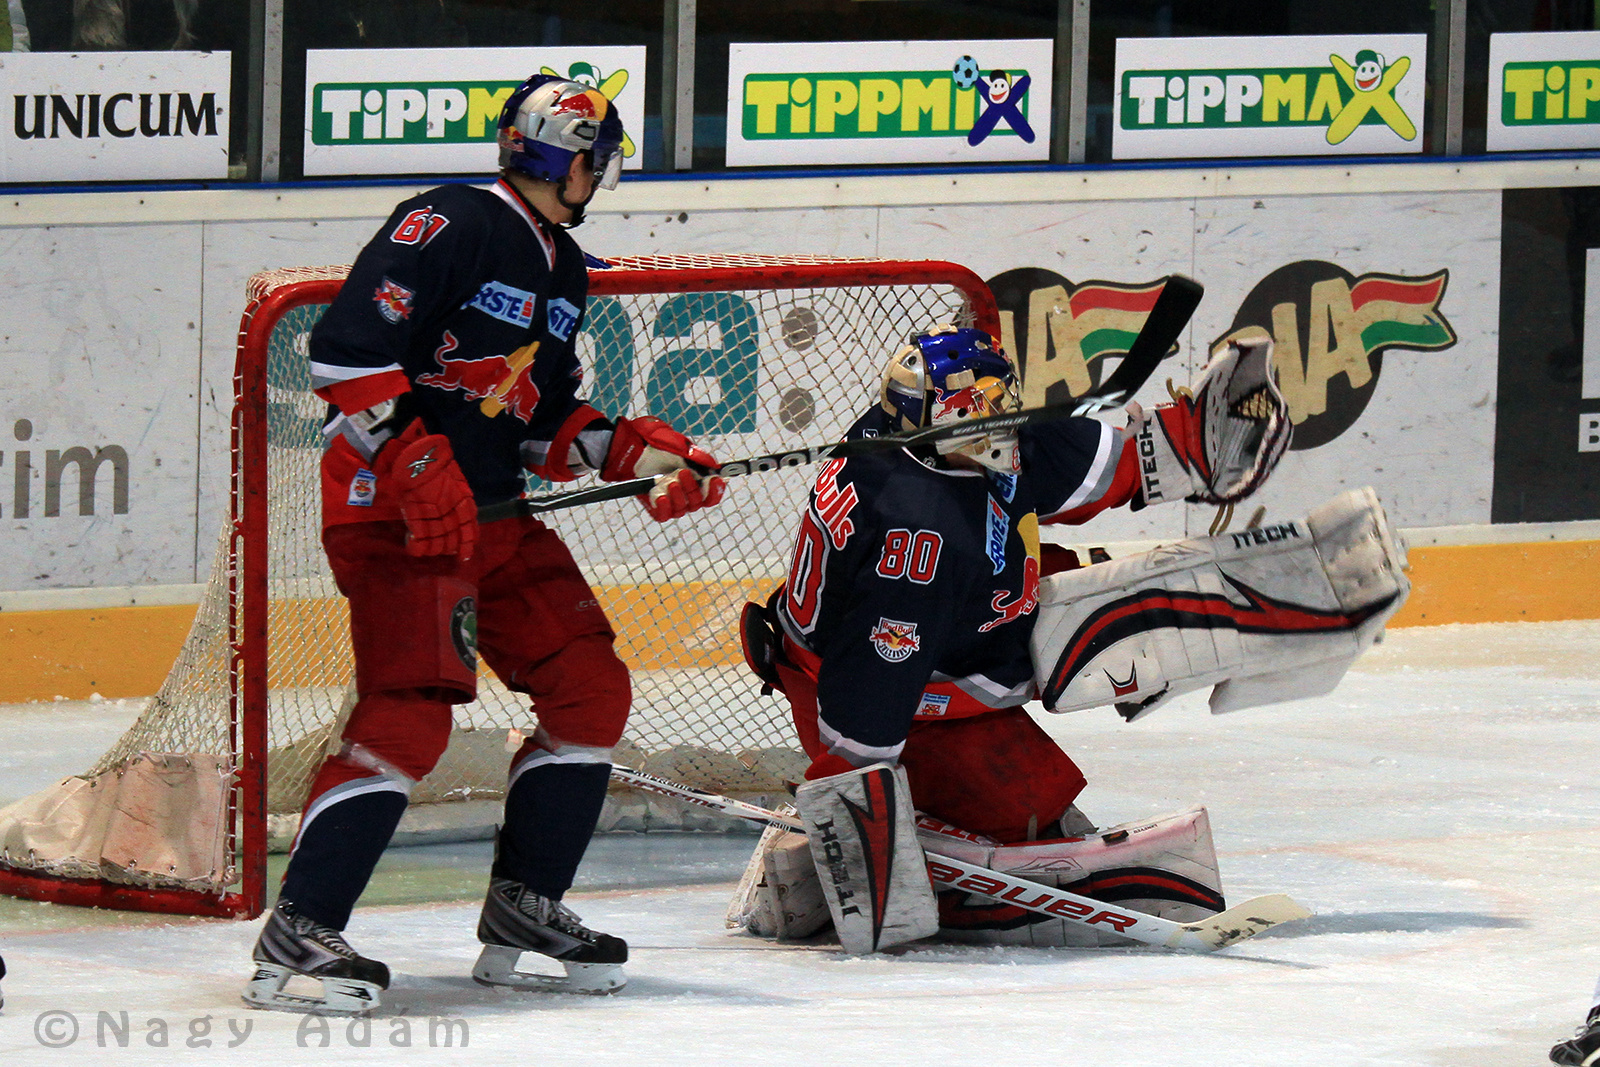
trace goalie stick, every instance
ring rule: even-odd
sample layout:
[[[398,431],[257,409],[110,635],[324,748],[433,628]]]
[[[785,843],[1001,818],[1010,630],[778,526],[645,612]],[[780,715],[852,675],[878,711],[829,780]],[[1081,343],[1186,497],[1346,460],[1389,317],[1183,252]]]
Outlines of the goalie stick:
[[[1258,896],[1198,922],[1181,923],[1113,905],[933,852],[926,852],[929,877],[938,886],[962,891],[1086,927],[1102,928],[1136,941],[1176,949],[1209,952],[1235,944],[1277,924],[1309,917],[1312,913],[1283,893]],[[703,791],[661,777],[613,765],[611,777],[620,783],[723,813],[804,833],[800,819],[731,798]]]
[[[824,460],[1006,431],[1067,417],[1087,415],[1123,404],[1146,382],[1159,363],[1165,358],[1188,323],[1203,294],[1203,285],[1185,276],[1178,274],[1169,276],[1144,323],[1119,365],[1100,385],[1080,397],[1050,405],[873,438],[863,438],[777,452],[724,463],[714,471],[695,469],[727,478],[816,463]],[[479,508],[479,522],[534,515],[648,493],[657,480],[651,476],[553,495],[507,501]]]

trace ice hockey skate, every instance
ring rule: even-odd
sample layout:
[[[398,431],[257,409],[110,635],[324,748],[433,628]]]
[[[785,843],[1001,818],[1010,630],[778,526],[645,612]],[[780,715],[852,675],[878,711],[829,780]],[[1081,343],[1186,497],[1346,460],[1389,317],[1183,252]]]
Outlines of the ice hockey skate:
[[[590,994],[611,994],[621,989],[627,982],[620,965],[627,961],[627,945],[623,939],[589,930],[572,911],[559,902],[534,893],[523,884],[508,879],[492,878],[478,927],[478,938],[485,945],[473,970],[473,978],[481,984],[530,990]],[[523,952],[540,953],[564,964],[566,975],[549,975],[517,969]]]
[[[1600,1063],[1600,1009],[1591,1012],[1584,1025],[1580,1027],[1573,1037],[1556,1045],[1550,1050],[1549,1058],[1553,1063],[1569,1067],[1592,1067]]]
[[[270,915],[253,952],[256,970],[241,996],[247,1007],[343,1016],[367,1014],[380,1004],[380,991],[389,985],[389,970],[384,963],[361,956],[345,940],[342,933],[296,913],[292,902],[281,900]],[[296,977],[320,981],[321,996],[289,991],[284,988]]]

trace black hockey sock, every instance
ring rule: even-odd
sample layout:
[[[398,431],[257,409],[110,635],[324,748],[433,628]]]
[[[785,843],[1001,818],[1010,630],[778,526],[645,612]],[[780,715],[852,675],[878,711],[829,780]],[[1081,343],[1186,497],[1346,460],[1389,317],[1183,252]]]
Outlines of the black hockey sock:
[[[354,904],[363,891],[408,804],[406,795],[388,790],[359,794],[336,802],[321,811],[303,831],[288,864],[280,895],[294,903],[301,915],[340,931],[346,927]]]
[[[609,764],[551,764],[533,767],[522,774],[508,793],[505,808],[505,823],[500,832],[493,875],[522,883],[538,894],[558,901],[571,885],[603,807],[611,769]]]

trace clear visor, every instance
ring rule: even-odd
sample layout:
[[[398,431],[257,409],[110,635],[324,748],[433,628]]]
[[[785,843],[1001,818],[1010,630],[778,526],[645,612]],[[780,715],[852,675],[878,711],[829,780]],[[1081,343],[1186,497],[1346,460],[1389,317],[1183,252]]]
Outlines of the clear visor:
[[[596,147],[594,151],[594,177],[597,187],[613,191],[619,182],[623,163],[623,155],[620,144],[606,148]]]

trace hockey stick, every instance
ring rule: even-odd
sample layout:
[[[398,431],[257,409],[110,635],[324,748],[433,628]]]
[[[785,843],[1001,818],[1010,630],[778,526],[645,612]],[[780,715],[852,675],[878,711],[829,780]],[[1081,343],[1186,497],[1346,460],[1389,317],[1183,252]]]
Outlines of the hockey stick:
[[[1086,927],[1101,928],[1143,943],[1171,948],[1208,952],[1235,944],[1277,924],[1309,917],[1312,913],[1284,894],[1271,894],[1251,899],[1198,922],[1181,923],[1135,911],[1117,909],[1107,903],[933,852],[926,852],[928,872],[934,883]],[[698,790],[658,776],[613,766],[612,779],[633,787],[734,816],[804,833],[802,820],[724,796]]]
[[[873,438],[862,438],[766,454],[721,464],[713,474],[728,478],[811,464],[822,460],[935,443],[952,439],[1006,431],[1072,416],[1085,415],[1122,405],[1142,386],[1175,344],[1205,292],[1199,283],[1180,274],[1170,275],[1139,332],[1115,371],[1100,385],[1084,395],[1062,403]],[[503,502],[479,508],[479,522],[538,514],[638,495],[649,491],[655,485],[655,478],[640,478],[565,493]]]

